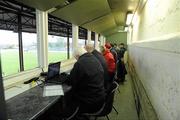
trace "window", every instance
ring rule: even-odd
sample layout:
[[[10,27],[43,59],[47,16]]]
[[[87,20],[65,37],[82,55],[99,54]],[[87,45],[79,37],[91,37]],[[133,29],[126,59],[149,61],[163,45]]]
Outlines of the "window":
[[[62,61],[67,59],[71,56],[68,56],[70,51],[67,51],[72,49],[70,48],[69,50],[67,45],[68,43],[68,37],[72,36],[72,24],[65,21],[61,19],[56,17],[49,14],[48,17],[48,35],[49,33],[48,40],[49,40],[48,47],[48,61],[49,63],[53,62]],[[70,40],[69,38],[69,42],[71,42]],[[70,43],[69,43],[70,45],[72,44]]]
[[[86,46],[85,45],[85,40],[83,39],[79,39],[78,41],[78,45],[82,47]]]
[[[1,39],[0,46],[1,50],[1,54],[2,70],[2,75],[5,76],[17,73],[20,71],[19,66],[20,66],[19,63],[19,53],[18,38],[18,34],[11,31],[0,30]]]
[[[59,61],[66,60],[67,58],[67,37],[56,36],[52,35],[48,35],[48,41],[49,39],[48,48],[48,62],[50,63]]]
[[[33,33],[27,33],[23,32],[22,34],[23,48],[24,65],[24,70],[32,69],[38,67],[38,63],[37,50],[37,34]]]
[[[82,47],[84,47],[86,43],[87,37],[87,29],[80,27],[79,28],[79,36],[78,45]]]
[[[0,41],[1,55],[2,67],[2,71],[3,77],[11,75],[19,72],[37,67],[38,67],[37,46],[36,28],[36,26],[35,9],[23,5],[17,2],[11,1],[2,1],[2,4],[0,8],[0,34],[2,39]],[[21,7],[21,12],[16,12],[20,10]],[[4,9],[4,8],[8,8],[9,9]]]

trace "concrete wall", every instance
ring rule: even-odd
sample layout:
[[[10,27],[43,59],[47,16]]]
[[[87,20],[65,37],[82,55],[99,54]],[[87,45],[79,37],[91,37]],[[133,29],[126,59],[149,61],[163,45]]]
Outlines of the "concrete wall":
[[[127,44],[127,32],[119,32],[117,33],[116,33],[106,37],[107,42],[114,43],[118,44],[121,43]]]
[[[130,29],[130,36],[128,41],[129,45],[129,53],[130,59],[135,67],[136,72],[144,87],[155,110],[160,120],[180,120],[180,60],[180,0],[148,0],[146,4],[142,10],[137,12],[133,20],[133,24],[132,31]]]

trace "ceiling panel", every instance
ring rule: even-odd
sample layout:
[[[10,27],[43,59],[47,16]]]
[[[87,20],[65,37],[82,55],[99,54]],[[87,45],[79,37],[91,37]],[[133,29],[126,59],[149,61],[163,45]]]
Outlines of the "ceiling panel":
[[[115,33],[122,32],[124,31],[124,26],[117,26],[115,27],[110,29],[106,29],[108,30],[102,32],[103,35],[107,36],[111,35]]]
[[[126,16],[128,11],[134,12],[138,4],[139,0],[108,0],[109,5],[111,9],[111,13],[113,14],[114,20],[116,24],[116,27],[102,31],[103,34],[107,36],[108,35],[121,31],[123,31],[124,27],[125,25],[126,27]]]
[[[116,26],[116,23],[115,22],[112,14],[108,14],[108,15],[102,17],[98,19],[84,25],[82,26],[89,29],[90,30],[95,31],[99,33],[100,33],[105,30],[112,28]]]
[[[113,12],[112,10],[113,16],[114,18],[117,26],[124,26],[125,25],[126,17],[126,12],[123,12],[118,10],[114,10]]]
[[[32,8],[36,8],[40,10],[45,11],[50,9],[56,6],[57,6],[61,5],[59,6],[63,5],[66,0],[15,0],[29,6],[34,7]]]
[[[123,12],[130,11],[136,10],[135,9],[136,7],[139,1],[140,0],[108,0],[108,2],[110,6],[111,9],[113,10],[117,10],[117,9]]]
[[[82,25],[87,24],[87,23],[95,20],[101,17],[110,13],[111,11],[108,4],[107,0],[77,0],[77,1],[65,7],[55,11],[52,13],[51,14],[55,16],[70,22],[78,25]]]
[[[63,6],[66,0],[16,0],[25,4],[38,9],[43,10],[48,10],[54,7],[58,8],[50,14],[57,17],[65,20],[72,23],[86,28],[93,31],[104,34],[105,35],[111,34],[118,31],[121,27],[121,29],[125,26],[126,16],[127,12],[130,11],[134,12],[138,4],[139,0],[67,0],[69,1],[73,1],[72,3],[67,5],[68,6],[60,7],[56,7],[59,6]],[[142,0],[145,1],[147,0]]]

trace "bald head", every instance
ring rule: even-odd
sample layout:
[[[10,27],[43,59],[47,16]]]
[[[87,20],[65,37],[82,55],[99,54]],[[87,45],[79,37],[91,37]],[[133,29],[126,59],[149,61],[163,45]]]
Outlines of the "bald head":
[[[93,52],[94,48],[94,45],[92,44],[89,44],[85,45],[85,47],[86,51],[90,53]]]

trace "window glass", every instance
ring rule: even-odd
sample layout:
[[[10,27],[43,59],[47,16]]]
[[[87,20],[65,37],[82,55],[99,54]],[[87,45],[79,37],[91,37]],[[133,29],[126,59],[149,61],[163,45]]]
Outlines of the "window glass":
[[[32,69],[38,67],[38,63],[37,50],[37,34],[33,33],[22,33],[23,49],[24,65],[24,70]]]
[[[83,39],[79,39],[78,41],[78,45],[82,47],[86,46],[85,45],[85,40]]]
[[[66,60],[67,58],[67,37],[56,36],[52,35],[48,35],[48,42],[49,40],[48,47],[48,62],[50,63],[60,61]]]
[[[18,34],[11,31],[0,30],[1,40],[0,39],[1,43],[0,41],[1,54],[2,70],[2,74],[3,76],[7,76],[12,74],[17,73],[20,71],[19,64],[19,53],[18,38]]]

